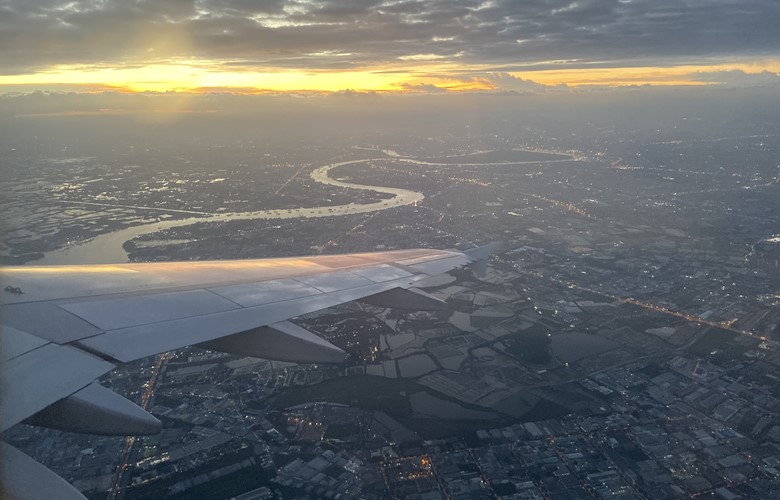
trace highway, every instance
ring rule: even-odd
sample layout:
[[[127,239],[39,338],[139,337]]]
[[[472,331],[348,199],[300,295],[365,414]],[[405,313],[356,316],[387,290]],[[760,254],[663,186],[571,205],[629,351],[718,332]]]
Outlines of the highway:
[[[663,306],[637,300],[630,297],[622,297],[611,294],[542,274],[537,272],[522,270],[516,267],[518,271],[538,278],[545,279],[569,288],[589,292],[609,299],[615,301],[633,305],[655,312],[673,316],[691,322],[701,325],[722,329],[740,335],[748,336],[761,341],[772,347],[776,347],[780,346],[780,342],[768,339],[766,337],[757,335],[749,331],[736,328],[733,327],[733,321],[718,322],[705,319],[692,314],[673,310]]]
[[[116,475],[108,492],[107,500],[120,500],[123,498],[126,485],[127,472],[130,466],[130,463],[136,439],[133,435],[126,438],[125,446],[122,452],[122,458],[116,472]],[[170,357],[170,353],[163,353],[158,355],[149,380],[145,385],[139,405],[146,410],[148,407],[155,390],[161,370],[164,365]]]

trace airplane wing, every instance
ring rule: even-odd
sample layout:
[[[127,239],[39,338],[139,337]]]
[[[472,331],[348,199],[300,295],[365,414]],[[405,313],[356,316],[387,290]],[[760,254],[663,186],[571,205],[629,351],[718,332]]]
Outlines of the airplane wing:
[[[115,435],[147,434],[159,431],[160,422],[137,405],[94,382],[97,378],[123,363],[189,345],[267,359],[301,362],[340,362],[347,357],[343,351],[287,319],[358,299],[378,305],[416,309],[436,308],[442,303],[413,286],[423,279],[484,259],[497,244],[463,252],[425,249],[255,260],[131,263],[102,265],[5,267],[0,270],[0,333],[2,399],[0,403],[0,432],[22,422],[70,431]],[[3,490],[11,498],[50,498],[54,487],[59,498],[67,498],[62,479],[10,445],[0,442],[0,475]],[[83,498],[72,487],[72,498]]]

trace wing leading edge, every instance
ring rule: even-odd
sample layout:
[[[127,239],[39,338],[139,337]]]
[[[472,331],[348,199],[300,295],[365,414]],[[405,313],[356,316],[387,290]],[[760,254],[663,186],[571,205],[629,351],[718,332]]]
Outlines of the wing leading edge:
[[[355,300],[391,307],[402,307],[405,302],[418,309],[438,309],[443,304],[413,287],[421,280],[485,259],[497,247],[489,245],[465,252],[424,249],[276,259],[115,264],[111,265],[5,267],[0,270],[0,282],[9,286],[0,301],[3,400],[0,406],[0,431],[23,422],[75,431],[118,435],[150,433],[159,428],[159,422],[139,407],[92,382],[122,363],[189,345],[267,359],[303,362],[340,362],[347,357],[343,351],[286,319]],[[2,446],[3,462],[23,454],[7,445]],[[9,475],[3,475],[3,488],[10,492]]]

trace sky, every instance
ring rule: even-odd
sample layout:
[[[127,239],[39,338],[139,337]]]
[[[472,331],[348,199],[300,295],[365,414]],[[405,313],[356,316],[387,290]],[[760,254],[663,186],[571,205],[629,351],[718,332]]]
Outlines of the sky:
[[[562,92],[573,88],[645,85],[668,86],[780,86],[780,0],[211,0],[0,0],[0,92],[21,92],[37,90],[146,92],[323,93],[346,91],[401,93],[524,92]]]

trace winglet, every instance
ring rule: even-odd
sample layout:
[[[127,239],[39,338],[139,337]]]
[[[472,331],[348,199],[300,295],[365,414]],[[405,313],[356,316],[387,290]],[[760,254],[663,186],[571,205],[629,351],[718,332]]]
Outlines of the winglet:
[[[485,260],[490,257],[490,256],[503,250],[508,246],[504,241],[497,241],[488,244],[470,249],[463,252],[472,262]]]
[[[487,259],[494,254],[504,250],[507,246],[505,242],[497,241],[465,251],[464,254],[472,263],[471,268],[476,277],[480,277],[480,278],[485,276],[487,271]]]

